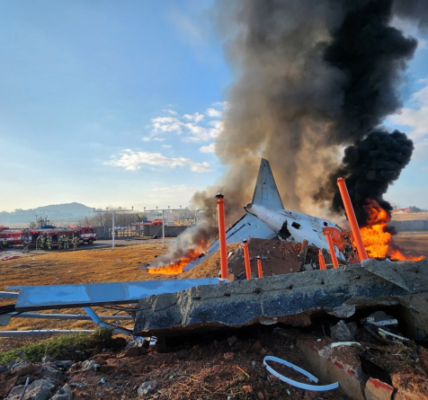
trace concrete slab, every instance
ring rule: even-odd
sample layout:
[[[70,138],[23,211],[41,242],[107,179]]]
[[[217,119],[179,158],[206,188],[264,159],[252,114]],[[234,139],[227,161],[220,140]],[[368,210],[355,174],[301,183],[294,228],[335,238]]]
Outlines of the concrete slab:
[[[396,275],[393,282],[385,278],[392,263],[372,260],[362,265],[355,265],[330,270],[305,272],[265,278],[239,281],[217,285],[197,286],[180,292],[148,297],[139,301],[134,333],[139,336],[175,336],[184,331],[201,331],[226,327],[239,327],[257,323],[264,324],[273,324],[281,322],[296,326],[305,326],[311,323],[310,315],[342,310],[345,304],[348,311],[379,305],[396,305],[408,308],[412,298],[428,294],[428,261],[394,263],[394,270],[405,286],[396,284]],[[409,310],[409,332],[413,332],[413,338],[419,340],[428,339],[427,310],[421,307],[418,311],[419,318],[413,318]],[[366,270],[368,265],[372,271]]]

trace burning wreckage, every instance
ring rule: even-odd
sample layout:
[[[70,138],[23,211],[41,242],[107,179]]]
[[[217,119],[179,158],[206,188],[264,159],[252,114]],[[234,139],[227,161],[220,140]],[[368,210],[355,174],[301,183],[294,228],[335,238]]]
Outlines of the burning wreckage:
[[[185,271],[194,270],[218,250],[220,254],[221,277],[70,285],[9,287],[20,292],[0,292],[0,298],[16,299],[16,304],[0,307],[0,324],[4,326],[16,315],[32,318],[90,318],[99,326],[113,329],[117,332],[136,337],[156,336],[159,350],[164,350],[177,343],[177,339],[256,325],[287,325],[295,327],[305,327],[327,321],[331,323],[332,336],[345,342],[354,339],[355,321],[362,324],[371,335],[382,341],[428,341],[428,265],[426,259],[396,261],[372,259],[368,257],[343,180],[339,184],[351,230],[346,231],[330,221],[284,210],[268,160],[262,160],[252,202],[245,207],[247,213],[228,230],[224,230],[223,196],[218,194],[219,239],[185,267]],[[137,304],[136,308],[127,308],[135,322],[133,331],[110,324],[106,320],[114,317],[98,316],[91,307],[112,304]],[[53,309],[83,307],[87,316],[41,315],[33,311]],[[45,335],[62,332],[27,331],[2,331],[0,336]],[[227,244],[242,243],[233,254],[227,254]],[[395,248],[398,260],[405,258]],[[332,333],[342,330],[342,335]],[[318,374],[323,376],[322,367]]]
[[[307,327],[311,322],[311,316],[327,314],[342,318],[349,318],[362,308],[372,309],[377,306],[397,306],[406,322],[406,334],[417,340],[428,340],[428,315],[426,304],[428,297],[428,268],[426,259],[420,258],[415,262],[403,261],[397,262],[370,260],[364,247],[343,180],[339,183],[352,233],[329,221],[284,209],[268,160],[262,159],[252,202],[245,207],[246,215],[224,233],[223,195],[218,195],[219,213],[219,239],[184,267],[184,272],[193,269],[220,250],[221,277],[167,280],[44,286],[9,287],[20,292],[0,292],[0,297],[16,299],[16,304],[0,307],[0,323],[5,326],[16,314],[32,316],[33,311],[74,307],[82,307],[93,321],[103,326],[114,327],[100,319],[90,307],[111,304],[139,304],[132,313],[135,318],[134,332],[118,328],[121,333],[138,335],[174,336],[187,329],[193,332],[222,327],[239,327],[256,323],[266,324],[285,323]],[[228,261],[227,244],[242,243],[242,245]],[[394,248],[399,260],[405,258]]]

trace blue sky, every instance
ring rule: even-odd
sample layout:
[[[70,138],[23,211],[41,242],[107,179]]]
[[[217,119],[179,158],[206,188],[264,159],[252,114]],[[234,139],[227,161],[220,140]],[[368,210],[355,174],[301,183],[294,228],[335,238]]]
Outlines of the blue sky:
[[[0,2],[0,136],[2,183],[0,211],[12,211],[17,208],[28,208],[74,201],[97,207],[113,205],[154,208],[186,206],[193,192],[213,184],[224,170],[211,150],[213,141],[221,126],[221,117],[232,78],[222,50],[222,44],[212,29],[210,11],[212,0],[175,0],[122,2],[116,1],[91,2],[87,1],[21,0]],[[428,51],[424,41],[410,67],[402,92],[406,103],[402,114],[388,118],[386,126],[402,128],[414,138],[417,148],[415,157],[386,197],[401,206],[413,205],[428,208]]]

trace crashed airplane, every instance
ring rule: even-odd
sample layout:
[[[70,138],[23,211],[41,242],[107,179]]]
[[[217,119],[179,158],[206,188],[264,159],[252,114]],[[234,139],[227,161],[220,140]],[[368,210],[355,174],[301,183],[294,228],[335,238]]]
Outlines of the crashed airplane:
[[[329,249],[325,233],[329,232],[332,236],[337,258],[347,261],[345,254],[352,254],[352,246],[350,242],[350,232],[345,231],[331,221],[291,211],[284,209],[269,163],[266,159],[262,158],[252,202],[243,208],[248,212],[226,232],[226,239],[228,244],[241,242],[249,238],[266,239],[271,239],[278,237],[283,240],[301,242],[305,239],[311,244],[322,249]],[[192,269],[206,259],[206,255],[211,255],[219,249],[219,241],[217,240],[208,248],[206,252],[188,264],[184,269],[186,271]]]

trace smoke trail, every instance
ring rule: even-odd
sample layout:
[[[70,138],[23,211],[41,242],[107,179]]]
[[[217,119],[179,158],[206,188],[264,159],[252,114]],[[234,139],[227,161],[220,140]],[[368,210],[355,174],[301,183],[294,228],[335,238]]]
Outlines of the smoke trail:
[[[286,208],[314,212],[313,198],[320,200],[319,188],[326,186],[326,176],[337,168],[341,149],[364,138],[381,123],[386,116],[397,111],[402,105],[397,89],[404,71],[417,46],[417,41],[390,25],[393,17],[404,17],[416,23],[424,24],[425,14],[418,14],[426,9],[426,1],[382,0],[323,0],[315,2],[308,0],[295,1],[291,0],[222,0],[217,3],[218,28],[226,38],[226,53],[236,77],[228,96],[229,108],[224,121],[224,129],[216,141],[216,155],[229,169],[216,187],[206,191],[212,196],[220,187],[225,195],[225,201],[236,211],[250,199],[260,157],[270,160]],[[195,205],[210,202],[199,192],[194,198]]]

